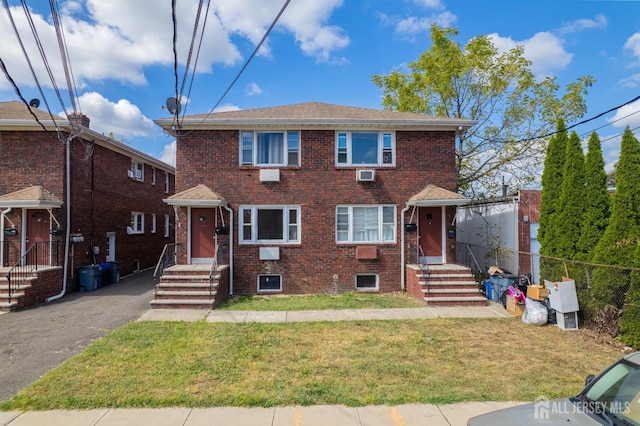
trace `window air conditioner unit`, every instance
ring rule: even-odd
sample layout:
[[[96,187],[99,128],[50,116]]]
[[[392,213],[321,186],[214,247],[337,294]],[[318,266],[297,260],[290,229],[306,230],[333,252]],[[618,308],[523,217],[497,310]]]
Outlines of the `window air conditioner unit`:
[[[134,171],[132,170],[127,170],[128,178],[129,178],[133,179],[135,176]]]
[[[259,173],[260,175],[260,182],[279,182],[280,180],[280,170],[278,169],[260,169]]]
[[[375,170],[371,169],[363,169],[361,170],[357,170],[357,181],[361,182],[364,181],[374,181],[375,179]]]

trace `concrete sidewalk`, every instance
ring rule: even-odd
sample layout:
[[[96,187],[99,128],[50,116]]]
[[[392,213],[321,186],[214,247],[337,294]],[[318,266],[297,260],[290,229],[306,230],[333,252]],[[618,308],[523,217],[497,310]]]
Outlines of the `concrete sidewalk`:
[[[499,303],[489,302],[488,306],[478,307],[431,307],[388,309],[356,309],[334,310],[292,311],[247,311],[215,310],[211,311],[182,309],[152,309],[145,312],[138,320],[143,321],[197,321],[205,319],[209,322],[295,322],[369,320],[431,319],[436,318],[513,318]]]
[[[522,404],[517,402],[476,402],[445,405],[415,404],[410,405],[353,407],[337,406],[278,407],[272,408],[248,408],[226,407],[198,409],[180,408],[152,409],[98,409],[82,411],[45,411],[20,413],[16,412],[0,412],[0,424],[14,426],[148,426],[199,426],[203,425],[236,426],[417,426],[463,426],[473,416],[500,409]]]

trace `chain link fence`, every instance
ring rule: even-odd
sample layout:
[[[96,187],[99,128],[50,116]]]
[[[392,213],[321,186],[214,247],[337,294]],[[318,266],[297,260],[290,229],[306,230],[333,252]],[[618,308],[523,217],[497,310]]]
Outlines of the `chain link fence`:
[[[627,295],[634,277],[640,276],[640,268],[615,266],[557,258],[542,255],[499,248],[493,250],[463,245],[458,250],[458,261],[481,273],[480,279],[488,278],[488,266],[493,265],[517,275],[531,274],[533,283],[545,285],[545,281],[556,282],[568,279],[574,280],[580,309],[578,315],[580,327],[591,329],[602,335],[617,337],[620,333],[620,321],[626,308],[636,306]]]

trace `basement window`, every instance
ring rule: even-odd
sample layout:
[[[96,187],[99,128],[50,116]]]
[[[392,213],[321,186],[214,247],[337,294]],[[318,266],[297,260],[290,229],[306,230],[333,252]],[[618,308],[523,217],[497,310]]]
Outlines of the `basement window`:
[[[356,290],[378,290],[378,274],[356,274]]]
[[[281,279],[281,275],[258,275],[258,291],[265,292],[277,292],[282,291]]]

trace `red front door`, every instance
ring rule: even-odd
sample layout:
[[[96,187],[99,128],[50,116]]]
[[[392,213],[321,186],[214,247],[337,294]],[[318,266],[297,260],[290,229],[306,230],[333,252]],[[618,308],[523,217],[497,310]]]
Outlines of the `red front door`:
[[[442,207],[421,207],[419,210],[420,219],[418,224],[420,244],[423,252],[420,256],[425,256],[428,263],[443,263],[443,232],[442,211]]]
[[[49,212],[46,210],[27,210],[27,217],[26,250],[30,249],[33,244],[37,244],[37,248],[32,249],[31,254],[28,258],[29,264],[49,265],[49,260],[48,256],[49,252],[50,231],[51,227]]]
[[[199,208],[191,208],[191,259],[192,263],[209,263],[213,261],[215,250],[215,209]]]

